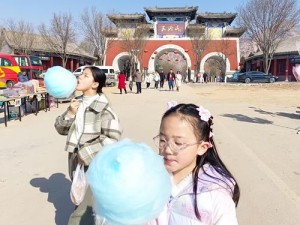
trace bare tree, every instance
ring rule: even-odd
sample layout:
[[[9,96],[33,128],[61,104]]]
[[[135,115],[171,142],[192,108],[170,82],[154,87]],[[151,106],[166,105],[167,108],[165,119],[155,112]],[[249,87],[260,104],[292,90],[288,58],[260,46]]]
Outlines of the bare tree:
[[[202,57],[202,55],[205,49],[208,47],[210,40],[205,31],[205,27],[200,25],[194,24],[196,25],[190,25],[188,29],[188,34],[191,40],[192,47],[193,49],[193,53],[195,57],[195,61],[196,65],[195,70],[195,74],[199,74],[198,73],[200,70],[200,65]],[[197,82],[198,80],[198,75],[197,77]]]
[[[95,55],[94,53],[95,49],[91,41],[85,38],[85,39],[80,42],[79,47],[91,55]]]
[[[149,26],[146,24],[140,24],[135,31],[134,36],[134,44],[136,49],[138,49],[137,54],[136,53],[137,58],[141,63],[142,61],[142,57],[145,49],[146,43],[146,38],[148,38],[150,34],[149,30]]]
[[[300,24],[296,24],[298,25],[296,26],[289,32],[289,36],[299,36],[300,34]]]
[[[54,13],[53,17],[51,20],[51,25],[47,28],[45,24],[41,24],[38,28],[39,31],[41,35],[49,49],[59,55],[62,60],[62,66],[66,68],[66,63],[68,58],[68,54],[67,52],[68,48],[71,44],[75,42],[75,33],[73,21],[72,16],[69,14],[65,14],[63,15]]]
[[[214,59],[208,59],[207,62],[208,67],[207,65],[208,69],[209,67],[208,80],[210,80],[212,82],[216,81],[213,79],[219,75],[221,66],[222,66],[218,60]]]
[[[246,4],[238,9],[239,13],[239,17],[238,22],[241,26],[247,28],[246,35],[254,41],[261,52],[262,52],[264,60],[264,71],[268,73],[274,53],[280,43],[297,24],[300,18],[300,11],[297,7],[297,0],[249,0]]]
[[[133,71],[136,69],[137,65],[137,60],[141,61],[142,55],[145,47],[146,41],[146,39],[149,35],[149,27],[145,24],[141,24],[135,29],[126,29],[122,30],[120,39],[124,41],[122,46],[125,52],[126,51],[129,55],[130,75],[132,75]]]
[[[28,54],[32,51],[32,47],[36,37],[33,33],[34,31],[33,27],[31,24],[24,21],[15,22],[14,20],[10,19],[6,22],[6,29],[5,27],[7,41],[8,40],[12,45],[15,53]]]
[[[1,50],[4,44],[5,38],[4,29],[2,28],[0,28],[0,50]]]
[[[98,11],[94,7],[90,9],[91,10],[85,9],[83,12],[81,16],[81,26],[85,37],[85,41],[90,43],[89,45],[93,47],[92,53],[97,59],[96,64],[103,65],[103,61],[105,57],[106,38],[104,34],[104,33],[108,32],[113,29],[113,25],[102,13]]]
[[[240,38],[240,51],[241,57],[248,57],[251,53],[255,53],[257,50],[257,46],[256,48],[255,43],[253,43],[252,39],[249,38],[245,36],[244,36]]]
[[[219,53],[218,55],[220,58],[219,63],[217,63],[218,67],[217,67],[220,72],[222,76],[222,77],[226,75],[227,67],[227,59],[232,55],[235,53],[234,48],[231,47],[232,42],[229,38],[225,37],[223,37],[220,44],[218,48]]]

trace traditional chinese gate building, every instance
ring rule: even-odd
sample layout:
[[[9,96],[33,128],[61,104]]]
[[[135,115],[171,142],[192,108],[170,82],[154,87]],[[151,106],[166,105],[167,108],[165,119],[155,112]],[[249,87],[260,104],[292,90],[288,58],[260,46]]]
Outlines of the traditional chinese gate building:
[[[135,59],[137,68],[144,70],[150,73],[162,69],[166,72],[171,68],[175,71],[181,71],[184,75],[190,72],[192,77],[198,67],[201,72],[211,72],[209,66],[205,63],[212,59],[220,61],[223,60],[226,66],[225,71],[220,72],[224,75],[232,73],[239,68],[239,62],[240,58],[239,49],[239,37],[243,34],[244,30],[230,27],[236,16],[236,13],[203,13],[197,14],[198,7],[184,7],[182,8],[145,8],[146,14],[109,14],[108,18],[115,24],[117,29],[112,32],[107,33],[107,49],[105,57],[105,65],[112,65],[117,70],[123,70],[129,58],[133,55]],[[190,33],[191,30],[197,30],[204,33],[205,37],[209,37],[209,44],[203,49],[195,49],[192,43]],[[133,42],[129,42],[128,36],[136,34],[137,29],[147,29],[147,37],[143,40],[143,44],[136,48]],[[201,51],[200,65],[197,66],[196,54],[197,52]],[[146,16],[148,16],[148,21],[147,23]]]

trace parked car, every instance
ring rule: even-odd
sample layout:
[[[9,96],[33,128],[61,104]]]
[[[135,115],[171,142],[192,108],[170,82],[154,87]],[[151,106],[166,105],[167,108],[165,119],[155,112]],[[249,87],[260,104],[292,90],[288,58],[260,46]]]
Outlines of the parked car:
[[[106,74],[106,85],[108,85],[115,86],[117,82],[117,77],[115,73],[114,68],[111,66],[96,66],[99,68]]]
[[[265,82],[273,83],[278,80],[278,77],[264,73],[265,72],[255,71],[249,71],[247,72],[239,74],[237,80],[240,82],[248,83],[252,82],[267,83]]]
[[[73,73],[76,77],[80,76],[82,74],[83,70],[85,67],[86,66],[81,66],[77,68]]]
[[[238,76],[242,74],[241,72],[235,72],[234,74],[233,72],[232,79],[235,83],[236,82],[238,81]]]
[[[240,74],[243,74],[241,72],[237,71],[232,74],[227,74],[225,77],[224,81],[227,82],[237,82],[238,80],[237,79]]]
[[[96,66],[104,72],[106,76],[106,85],[112,85],[112,86],[116,85],[117,81],[116,75],[112,66]],[[82,74],[83,70],[86,66],[82,66],[78,68],[72,73],[77,77],[80,76]]]

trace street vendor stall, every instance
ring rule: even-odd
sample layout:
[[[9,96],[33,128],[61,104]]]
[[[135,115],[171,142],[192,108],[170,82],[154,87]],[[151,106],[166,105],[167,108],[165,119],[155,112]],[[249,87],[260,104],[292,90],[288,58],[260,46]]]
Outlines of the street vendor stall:
[[[39,110],[43,109],[46,111],[50,110],[50,106],[49,95],[46,90],[46,89],[35,84],[35,83],[30,81],[26,82],[20,82],[15,85],[11,88],[4,89],[0,90],[0,105],[3,109],[4,113],[4,122],[6,127],[8,119],[19,119],[21,122],[21,117],[29,113],[33,113],[38,114]]]

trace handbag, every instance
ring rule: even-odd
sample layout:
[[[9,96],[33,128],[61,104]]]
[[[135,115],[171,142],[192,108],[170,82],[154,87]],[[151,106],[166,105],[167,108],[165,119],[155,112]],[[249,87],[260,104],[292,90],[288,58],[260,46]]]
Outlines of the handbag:
[[[82,164],[77,164],[76,170],[74,172],[73,179],[70,192],[70,196],[71,200],[75,205],[79,205],[83,200],[88,186],[84,169],[84,165]]]

